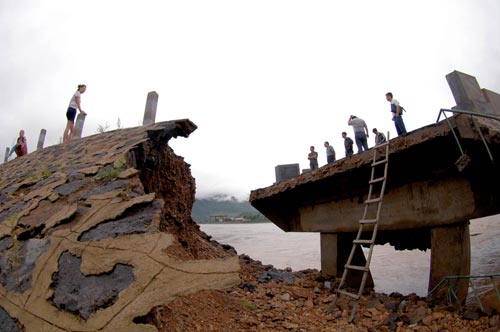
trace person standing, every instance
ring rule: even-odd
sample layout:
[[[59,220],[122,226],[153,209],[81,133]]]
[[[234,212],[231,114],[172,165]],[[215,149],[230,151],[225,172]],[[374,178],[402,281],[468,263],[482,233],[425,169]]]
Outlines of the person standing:
[[[328,141],[324,141],[324,146],[326,149],[327,163],[329,164],[334,162],[336,158],[336,154],[334,149],[333,146],[330,145]]]
[[[383,133],[379,132],[378,131],[376,128],[373,128],[372,132],[375,134],[375,145],[378,145],[386,142],[386,137]]]
[[[16,143],[15,150],[16,155],[19,157],[26,155],[28,152],[27,145],[27,141],[25,135],[24,130],[20,130],[19,135],[19,136]]]
[[[353,154],[353,145],[354,143],[352,139],[348,137],[346,132],[342,132],[342,137],[344,140],[345,152],[346,158],[350,158]]]
[[[74,123],[77,111],[78,110],[81,114],[86,115],[86,112],[83,111],[81,107],[81,96],[86,90],[86,84],[79,84],[77,90],[73,95],[70,101],[69,106],[66,113],[67,122],[66,127],[63,134],[63,143],[70,142],[74,126]]]
[[[399,101],[393,98],[393,94],[391,92],[387,92],[389,93],[386,93],[386,99],[391,105],[391,111],[393,114],[392,120],[394,121],[396,129],[398,136],[401,135],[406,135],[407,133],[404,122],[403,123],[402,113],[404,109],[400,104]]]
[[[367,139],[369,137],[368,130],[367,126],[364,120],[355,116],[356,115],[351,115],[348,121],[348,125],[353,126],[355,141],[358,149],[358,153],[359,153],[364,150],[368,150],[368,146]]]
[[[310,153],[308,154],[308,158],[310,162],[310,169],[313,170],[318,169],[318,162],[317,160],[318,154],[315,150],[315,148],[314,146],[310,146]]]

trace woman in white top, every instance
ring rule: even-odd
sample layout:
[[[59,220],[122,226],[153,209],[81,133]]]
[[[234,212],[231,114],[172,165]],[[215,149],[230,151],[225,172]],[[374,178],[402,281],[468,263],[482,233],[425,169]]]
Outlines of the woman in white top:
[[[86,91],[86,84],[80,84],[71,99],[68,109],[66,113],[67,120],[67,124],[65,130],[63,134],[63,143],[67,143],[71,140],[73,128],[77,110],[84,115],[87,114],[81,108],[81,94]]]

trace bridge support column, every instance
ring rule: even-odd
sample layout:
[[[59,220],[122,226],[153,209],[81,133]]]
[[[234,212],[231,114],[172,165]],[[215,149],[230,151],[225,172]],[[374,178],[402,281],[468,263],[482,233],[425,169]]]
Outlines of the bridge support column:
[[[469,221],[466,221],[458,224],[442,227],[436,227],[431,229],[431,264],[428,290],[432,290],[445,276],[470,275],[470,270],[471,253],[470,246]],[[455,281],[450,281],[453,288],[457,290],[457,296],[461,302],[465,301],[468,289],[468,280],[462,279]],[[446,299],[447,287],[443,286],[438,292],[433,295],[438,299]]]
[[[323,274],[333,275],[341,279],[344,270],[344,266],[347,262],[349,256],[352,249],[353,241],[356,235],[355,233],[320,233],[321,263],[321,270]],[[363,273],[360,271],[353,271],[351,270],[346,281],[346,285],[350,287],[357,288],[360,286]],[[352,260],[353,265],[366,265],[366,259],[362,250],[358,248]],[[374,283],[370,272],[365,285],[365,287],[373,287]]]

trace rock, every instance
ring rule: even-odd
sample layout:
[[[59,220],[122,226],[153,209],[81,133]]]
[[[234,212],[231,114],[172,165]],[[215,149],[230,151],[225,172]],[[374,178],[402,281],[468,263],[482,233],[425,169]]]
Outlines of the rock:
[[[433,315],[429,315],[425,316],[422,320],[422,324],[426,326],[431,326],[433,321],[434,320]]]
[[[500,320],[498,315],[496,315],[492,317],[488,320],[488,323],[489,327],[493,328],[494,327],[499,327],[500,325]]]
[[[469,320],[478,320],[480,318],[480,314],[476,311],[468,310],[466,310],[463,315],[463,318]]]
[[[388,310],[395,312],[398,310],[399,302],[397,301],[390,301],[385,304],[385,308]]]
[[[287,302],[291,300],[291,297],[289,293],[284,293],[286,294],[281,295],[281,299],[284,301],[288,301]]]
[[[395,323],[400,318],[398,314],[396,312],[392,312],[386,317],[383,323],[383,325],[391,326],[390,322],[391,323]]]
[[[38,258],[48,249],[50,242],[46,239],[29,239],[26,241],[18,241],[14,246],[14,241],[12,246],[9,250],[5,250],[2,256],[0,256],[0,282],[8,291],[23,292],[29,289],[31,285],[32,273]]]
[[[415,324],[422,320],[426,315],[427,312],[425,307],[417,307],[416,309],[402,315],[401,314],[401,319],[408,324]]]
[[[118,299],[118,294],[132,283],[134,279],[133,268],[123,264],[118,264],[108,273],[97,276],[84,276],[80,270],[81,259],[67,252],[59,258],[59,271],[53,277],[53,283],[54,293],[52,300],[56,307],[60,309],[69,311],[79,315],[84,319],[88,319],[92,313],[99,309],[106,308],[114,304]]]
[[[24,331],[24,328],[20,325],[18,321],[10,316],[1,306],[0,308],[0,331],[5,332],[20,332]]]
[[[254,292],[256,290],[257,286],[253,284],[247,283],[243,283],[239,285],[240,288],[250,292]]]

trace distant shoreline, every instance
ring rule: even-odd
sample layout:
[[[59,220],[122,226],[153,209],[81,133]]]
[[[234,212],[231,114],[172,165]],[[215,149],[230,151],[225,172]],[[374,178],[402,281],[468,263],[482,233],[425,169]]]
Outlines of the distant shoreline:
[[[247,221],[243,222],[233,221],[221,221],[219,222],[197,222],[197,224],[209,224],[213,225],[224,224],[250,224],[267,223],[272,223],[269,221]]]

